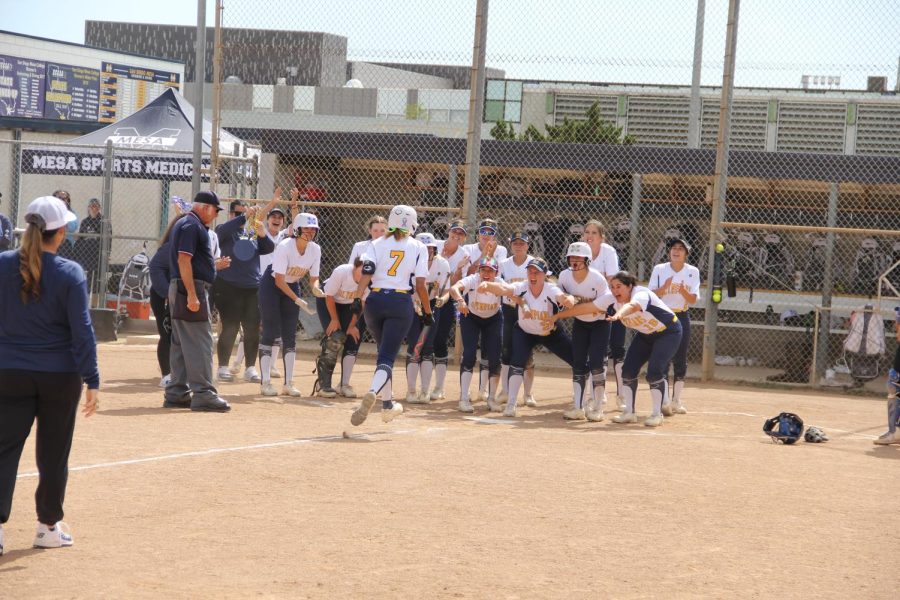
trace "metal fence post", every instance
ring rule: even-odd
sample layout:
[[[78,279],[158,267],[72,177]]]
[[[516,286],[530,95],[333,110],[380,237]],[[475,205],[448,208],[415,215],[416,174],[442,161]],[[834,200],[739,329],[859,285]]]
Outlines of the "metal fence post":
[[[192,198],[200,191],[202,172],[203,128],[203,99],[204,93],[206,57],[206,0],[198,0],[197,4],[198,10],[195,55],[195,71],[194,75],[195,85],[193,155],[192,166],[193,166],[191,194]]]
[[[640,206],[642,194],[642,174],[632,174],[632,197],[630,221],[629,250],[629,258],[627,268],[632,274],[643,280],[643,275],[638,273],[639,268],[638,255],[638,242],[640,234]]]
[[[688,147],[693,148],[699,148],[701,139],[701,113],[702,105],[700,95],[700,82],[701,78],[705,12],[705,0],[697,0],[697,8],[692,79],[689,114]]]
[[[477,199],[479,187],[479,174],[482,124],[484,104],[485,82],[485,50],[487,30],[488,0],[478,0],[476,18],[471,77],[471,87],[468,120],[463,207],[464,216],[470,227],[475,227],[477,208]]]
[[[717,338],[716,326],[718,315],[718,304],[713,301],[711,290],[715,264],[716,246],[723,237],[721,224],[724,219],[726,202],[731,116],[739,9],[740,0],[730,0],[729,7],[723,77],[717,145],[714,185],[714,193],[709,236],[706,311],[703,336],[702,381],[708,381],[713,378]]]
[[[110,226],[114,162],[114,148],[111,140],[107,140],[104,154],[105,158],[103,168],[102,193],[101,201],[102,205],[102,212],[99,267],[99,291],[97,301],[97,308],[102,308],[105,304],[111,240],[111,230]]]
[[[813,378],[813,384],[818,383],[819,378],[826,370],[830,346],[829,341],[830,337],[831,311],[834,282],[834,252],[835,234],[833,229],[828,229],[826,235],[826,239],[822,286],[822,308],[816,347],[815,367]],[[832,228],[836,227],[839,195],[839,185],[836,181],[830,184],[827,220],[827,227]]]

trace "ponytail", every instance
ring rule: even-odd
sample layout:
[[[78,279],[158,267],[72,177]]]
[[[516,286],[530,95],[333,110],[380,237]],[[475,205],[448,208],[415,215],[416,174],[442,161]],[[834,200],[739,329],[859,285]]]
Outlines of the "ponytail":
[[[19,250],[20,260],[19,271],[23,281],[20,296],[23,304],[27,304],[30,300],[39,301],[41,292],[40,285],[42,266],[43,243],[55,236],[58,230],[42,231],[36,224],[29,224],[24,233]]]

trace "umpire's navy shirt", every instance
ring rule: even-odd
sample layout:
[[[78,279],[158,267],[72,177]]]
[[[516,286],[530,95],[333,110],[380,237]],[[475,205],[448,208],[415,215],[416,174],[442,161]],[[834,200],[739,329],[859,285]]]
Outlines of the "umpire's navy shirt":
[[[190,212],[176,224],[171,233],[170,264],[170,271],[172,279],[180,279],[181,277],[178,261],[179,253],[185,253],[191,255],[191,263],[194,279],[212,284],[216,276],[214,258],[212,254],[208,229],[194,212]]]

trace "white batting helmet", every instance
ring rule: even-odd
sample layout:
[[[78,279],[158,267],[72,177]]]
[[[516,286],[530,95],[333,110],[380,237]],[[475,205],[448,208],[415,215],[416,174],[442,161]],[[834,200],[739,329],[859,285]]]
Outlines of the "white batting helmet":
[[[432,233],[424,232],[416,235],[414,238],[428,247],[437,247],[437,242],[435,237]]]
[[[309,213],[299,213],[294,222],[295,229],[306,228],[314,228],[319,229],[319,223],[316,215]]]
[[[417,214],[414,208],[407,205],[397,205],[391,209],[388,219],[388,230],[395,230],[397,229],[413,233],[417,226]]]
[[[592,253],[590,246],[584,242],[574,242],[569,245],[567,250],[566,257],[581,257],[587,262],[591,261]]]

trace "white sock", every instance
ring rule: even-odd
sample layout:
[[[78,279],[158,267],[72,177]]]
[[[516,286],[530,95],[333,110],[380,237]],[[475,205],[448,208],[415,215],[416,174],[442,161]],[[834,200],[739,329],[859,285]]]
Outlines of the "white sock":
[[[512,374],[509,378],[509,385],[507,407],[516,407],[516,401],[519,390],[523,383],[523,375],[519,374]]]
[[[349,385],[352,372],[354,365],[355,365],[356,355],[347,355],[342,358],[341,373],[341,386],[345,386]]]
[[[576,410],[583,408],[583,404],[586,386],[585,383],[586,376],[583,374],[573,375],[573,405]]]
[[[434,362],[430,360],[423,360],[420,365],[421,388],[426,395],[430,389],[432,374],[434,367]]]
[[[679,406],[681,403],[681,395],[684,385],[684,380],[679,380],[674,382],[672,389],[672,402],[675,406]]]
[[[385,383],[381,391],[382,397],[382,402],[389,402],[393,400],[392,389],[392,377],[389,377]]]
[[[416,386],[420,368],[420,364],[415,362],[408,362],[406,366],[406,373],[408,385],[407,387],[408,393],[416,394]]]
[[[369,391],[377,394],[381,392],[384,387],[391,377],[391,372],[390,368],[383,365],[378,365],[374,374]]]
[[[650,383],[650,394],[653,407],[651,415],[657,415],[661,414],[661,408],[665,401],[667,396],[667,390],[668,384],[666,378],[657,382]]]
[[[237,368],[243,363],[244,359],[244,343],[242,338],[238,343],[234,363],[233,363]]]
[[[486,363],[479,363],[479,392],[486,392],[488,388],[489,372],[488,368]]]
[[[295,364],[296,354],[292,349],[292,351],[286,352],[283,357],[284,367],[284,386],[288,387],[288,386],[292,385],[293,373]]]
[[[435,374],[435,389],[439,389],[443,390],[448,367],[448,364],[445,362],[436,362],[434,370]]]
[[[633,385],[626,385],[622,388],[624,399],[624,404],[625,408],[622,414],[633,414],[635,411],[635,399],[637,384],[636,380]]]
[[[501,388],[503,392],[508,394],[508,385],[509,369],[509,365],[505,364],[501,364],[501,368],[500,377]]]
[[[624,383],[622,374],[623,372],[624,361],[618,360],[613,359],[613,370],[616,380],[617,396],[624,395],[624,391],[627,386]]]
[[[259,358],[262,382],[263,385],[270,383],[270,371],[273,359],[271,353],[273,349],[269,346],[260,346]]]
[[[473,378],[473,372],[470,370],[461,370],[460,375],[460,400],[469,400],[469,390],[472,378]]]
[[[277,364],[279,354],[282,348],[281,344],[280,340],[276,340],[276,344],[272,346],[271,354],[272,358],[272,365]]]
[[[490,400],[496,399],[496,395],[499,384],[499,376],[490,376],[489,379],[489,383],[488,396]]]

